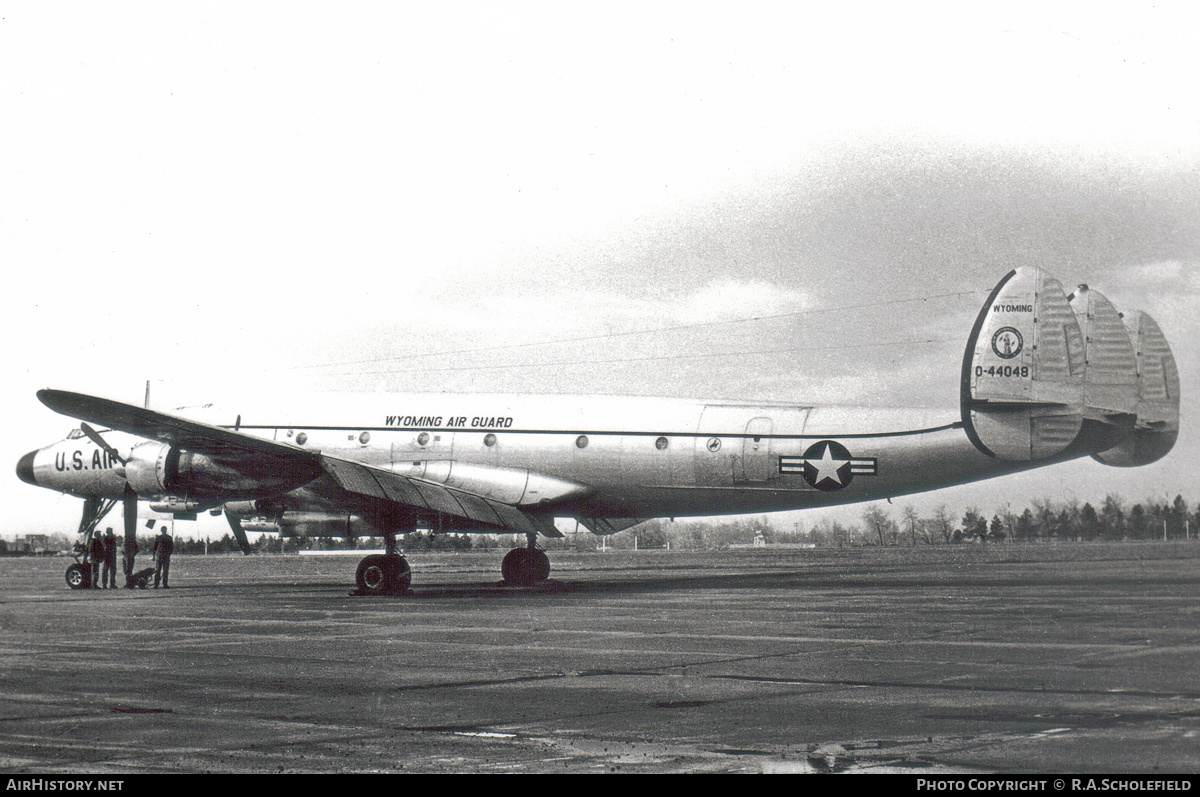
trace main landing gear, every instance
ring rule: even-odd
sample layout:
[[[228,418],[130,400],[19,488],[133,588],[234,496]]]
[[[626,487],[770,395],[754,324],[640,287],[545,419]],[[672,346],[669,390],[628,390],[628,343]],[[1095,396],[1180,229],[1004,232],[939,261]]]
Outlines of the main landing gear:
[[[411,570],[406,560],[396,549],[396,533],[385,533],[385,554],[375,554],[364,557],[358,565],[356,576],[357,591],[353,594],[371,596],[407,594],[411,583]],[[550,571],[550,562],[545,552],[536,547],[536,534],[529,534],[527,546],[510,550],[503,559],[502,566],[503,584],[509,586],[531,587],[548,579]],[[80,577],[87,579],[87,572],[82,572]]]
[[[507,585],[524,586],[532,586],[541,581],[545,581],[549,577],[550,564],[546,553],[536,547],[536,534],[529,534],[527,547],[511,549],[504,557],[501,568],[504,581]]]
[[[367,556],[359,563],[356,574],[356,583],[359,595],[403,595],[408,592],[411,581],[411,570],[405,558],[396,551],[396,536],[394,532],[385,533],[385,555],[376,554]]]

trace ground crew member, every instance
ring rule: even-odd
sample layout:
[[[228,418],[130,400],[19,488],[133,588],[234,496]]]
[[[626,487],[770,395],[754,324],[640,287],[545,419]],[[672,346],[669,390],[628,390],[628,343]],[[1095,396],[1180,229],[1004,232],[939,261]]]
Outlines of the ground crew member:
[[[158,588],[161,580],[162,588],[169,588],[168,580],[171,554],[173,549],[173,539],[168,533],[168,528],[164,525],[159,537],[155,538],[152,550],[154,555],[155,563],[154,587]]]
[[[101,588],[100,569],[104,556],[104,550],[102,536],[97,532],[93,532],[88,551],[91,570],[91,588],[96,589]]]
[[[134,585],[131,583],[130,578],[134,572],[134,565],[136,556],[139,550],[136,538],[127,539],[124,544],[123,570],[126,580],[126,588],[131,589]]]
[[[107,528],[103,543],[103,562],[102,581],[105,588],[116,588],[116,581],[115,576],[117,560],[117,542],[112,528]]]

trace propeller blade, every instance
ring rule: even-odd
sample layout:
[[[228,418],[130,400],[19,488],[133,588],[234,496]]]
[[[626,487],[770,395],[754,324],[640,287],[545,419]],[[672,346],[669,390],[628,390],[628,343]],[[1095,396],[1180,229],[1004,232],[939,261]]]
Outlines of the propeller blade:
[[[120,456],[116,449],[101,437],[91,426],[86,423],[81,423],[81,429],[85,436],[95,444],[119,462],[123,466],[127,464],[126,460]]]
[[[244,554],[249,556],[252,551],[248,538],[239,518],[226,510],[225,516],[235,538]]]
[[[136,541],[137,508],[138,502],[138,498],[136,493],[127,483],[124,492],[122,507],[124,519],[124,541],[127,543]]]
[[[81,534],[85,532],[92,518],[97,514],[101,499],[97,496],[88,496],[84,498],[83,512],[77,533]]]

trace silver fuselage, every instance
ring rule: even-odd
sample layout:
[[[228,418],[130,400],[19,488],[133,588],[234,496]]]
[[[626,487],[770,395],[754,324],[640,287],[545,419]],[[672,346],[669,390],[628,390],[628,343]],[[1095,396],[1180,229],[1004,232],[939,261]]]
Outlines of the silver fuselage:
[[[895,409],[628,397],[462,395],[321,394],[253,407],[184,409],[178,415],[416,476],[450,462],[529,472],[587,486],[586,494],[569,497],[554,507],[566,516],[577,513],[600,517],[671,517],[771,511],[858,502],[923,491],[994,476],[1031,466],[997,460],[978,451],[965,434],[957,410]],[[120,464],[85,437],[77,436],[38,450],[33,460],[33,476],[39,485],[82,496],[121,497],[126,484]],[[103,438],[125,456],[146,439],[108,430]]]

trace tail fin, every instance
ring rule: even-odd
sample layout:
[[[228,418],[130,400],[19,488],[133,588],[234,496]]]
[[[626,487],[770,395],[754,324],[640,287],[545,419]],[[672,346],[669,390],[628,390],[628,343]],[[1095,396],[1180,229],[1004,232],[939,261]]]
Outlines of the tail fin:
[[[1140,310],[1125,316],[1125,326],[1135,352],[1136,362],[1136,384],[1135,423],[1132,433],[1114,448],[1092,455],[1096,460],[1106,464],[1121,467],[1130,467],[1155,462],[1170,452],[1177,438],[1179,425],[1180,381],[1174,356],[1166,339],[1158,325],[1150,315]]]
[[[1004,460],[1037,460],[1056,455],[1068,447],[1080,433],[1083,417],[1083,383],[1085,356],[1083,335],[1060,284],[1038,268],[1024,267],[1009,273],[1000,281],[979,314],[970,336],[963,362],[961,389],[962,419],[971,441],[983,452]]]
[[[1000,459],[1019,461],[1041,460],[1058,455],[1073,446],[1109,465],[1147,464],[1164,455],[1172,447],[1178,428],[1178,377],[1170,349],[1156,324],[1143,312],[1124,320],[1105,296],[1082,285],[1068,297],[1059,282],[1035,267],[1023,267],[1007,274],[995,288],[976,320],[964,356],[961,384],[961,412],[966,433],[980,451]]]

